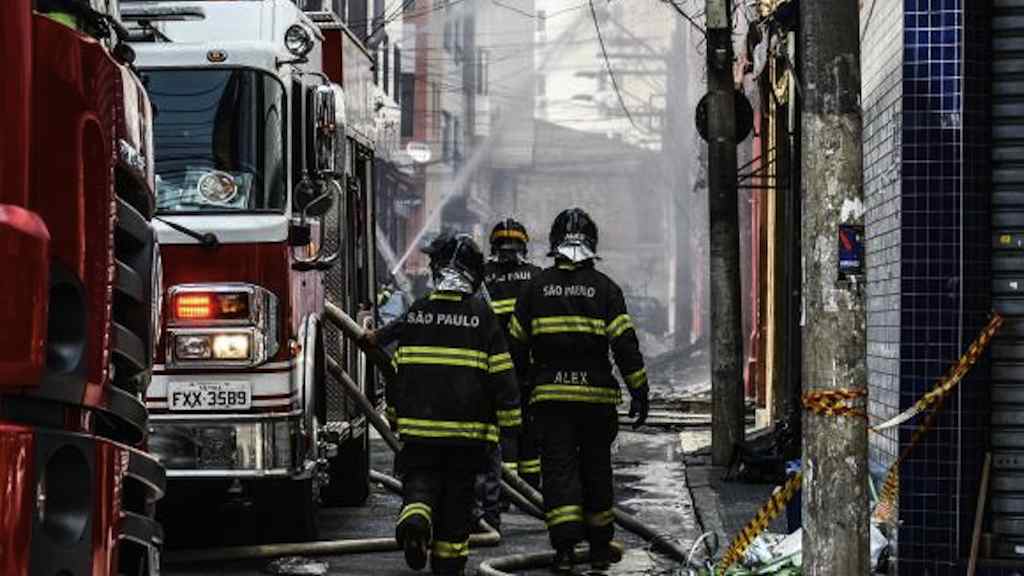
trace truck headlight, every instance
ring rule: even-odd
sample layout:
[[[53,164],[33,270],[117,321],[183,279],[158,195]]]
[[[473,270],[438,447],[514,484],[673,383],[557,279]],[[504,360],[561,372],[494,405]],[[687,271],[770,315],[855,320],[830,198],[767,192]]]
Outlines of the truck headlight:
[[[212,358],[213,355],[210,336],[206,335],[183,335],[175,337],[174,356],[176,359],[187,360],[200,360]]]
[[[250,333],[229,333],[189,334],[175,335],[174,358],[178,360],[249,360],[252,338]]]
[[[190,284],[174,286],[168,292],[172,307],[167,329],[167,367],[246,367],[261,364],[276,355],[279,347],[278,313],[277,298],[264,288],[249,284]]]
[[[249,334],[221,334],[213,336],[212,349],[214,359],[248,359],[250,355],[250,347],[251,339]]]

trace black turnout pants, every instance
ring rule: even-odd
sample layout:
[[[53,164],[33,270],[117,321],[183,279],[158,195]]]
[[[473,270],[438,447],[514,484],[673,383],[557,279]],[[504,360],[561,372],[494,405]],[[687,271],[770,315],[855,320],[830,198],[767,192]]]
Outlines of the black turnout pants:
[[[501,477],[502,457],[500,445],[495,444],[489,447],[486,458],[486,470],[478,474],[475,481],[476,499],[476,509],[474,514],[475,518],[482,518],[495,529],[500,530],[501,516]]]
[[[535,421],[539,426],[544,495],[547,525],[552,546],[558,549],[569,548],[585,539],[592,547],[606,545],[611,541],[614,531],[611,444],[618,431],[617,413],[613,405],[550,401],[536,404],[532,408]]]
[[[528,406],[523,406],[523,422],[519,438],[519,454],[517,471],[519,476],[534,488],[539,490],[541,486],[541,472],[540,449],[537,426]]]
[[[396,539],[403,544],[408,537],[417,537],[432,542],[430,560],[434,574],[462,574],[469,555],[469,537],[473,523],[474,483],[476,474],[482,470],[485,454],[484,446],[444,446],[422,443],[408,442],[404,445],[400,458],[400,465],[404,486],[403,506],[396,530]]]

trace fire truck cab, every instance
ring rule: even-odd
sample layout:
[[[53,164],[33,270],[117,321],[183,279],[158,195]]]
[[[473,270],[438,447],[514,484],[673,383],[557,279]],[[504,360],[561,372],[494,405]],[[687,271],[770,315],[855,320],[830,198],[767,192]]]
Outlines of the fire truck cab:
[[[121,12],[129,27],[141,77],[154,105],[157,234],[161,243],[166,305],[164,330],[146,403],[150,411],[150,447],[168,471],[168,500],[195,508],[241,497],[272,518],[270,538],[305,539],[316,537],[317,506],[360,504],[368,494],[368,437],[366,421],[325,371],[326,356],[336,361],[374,398],[380,396],[362,355],[321,318],[326,299],[356,318],[374,302],[372,177],[373,133],[359,118],[372,115],[370,58],[344,29],[329,42],[320,26],[288,0],[213,1],[205,0],[123,0]]]

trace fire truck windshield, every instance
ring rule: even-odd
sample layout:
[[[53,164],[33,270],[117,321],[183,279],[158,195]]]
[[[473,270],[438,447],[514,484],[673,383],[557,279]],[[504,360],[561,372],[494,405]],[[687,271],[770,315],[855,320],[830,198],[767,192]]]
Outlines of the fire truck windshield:
[[[286,129],[285,91],[280,82],[269,73],[248,69],[168,69],[143,71],[143,75],[154,109],[154,135],[158,196],[158,213],[254,212],[283,212],[287,202]]]

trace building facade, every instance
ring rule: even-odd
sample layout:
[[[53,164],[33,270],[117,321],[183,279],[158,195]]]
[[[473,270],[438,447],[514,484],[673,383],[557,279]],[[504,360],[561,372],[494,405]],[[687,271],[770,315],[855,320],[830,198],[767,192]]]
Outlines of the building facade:
[[[1000,173],[989,160],[999,128],[993,124],[988,96],[993,88],[989,58],[992,51],[991,31],[998,18],[987,2],[898,0],[863,2],[861,19],[867,269],[869,415],[874,424],[909,408],[947,374],[987,322],[998,275],[991,272],[1000,255],[993,253],[993,224],[999,213],[992,200],[998,196]],[[926,434],[913,446],[912,436],[922,424],[921,417],[884,434],[871,433],[870,446],[871,471],[878,482],[890,466],[899,466],[899,482],[895,537],[898,571],[907,574],[959,574],[966,568],[985,451],[993,447],[990,401],[995,371],[984,361],[946,398]],[[991,545],[978,573],[1005,574],[1005,562],[1017,556],[1014,538],[991,512],[984,523]],[[997,478],[1017,475],[1008,459],[996,467],[989,510],[1008,501]]]

